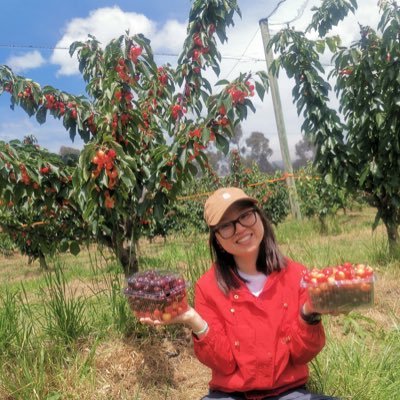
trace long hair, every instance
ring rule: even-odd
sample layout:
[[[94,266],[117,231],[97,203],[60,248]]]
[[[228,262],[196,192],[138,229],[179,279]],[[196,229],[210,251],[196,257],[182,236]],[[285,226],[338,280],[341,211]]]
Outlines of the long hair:
[[[259,251],[256,263],[257,272],[258,271],[268,275],[275,271],[280,272],[282,268],[286,265],[285,259],[278,247],[272,226],[263,212],[259,207],[248,201],[244,201],[239,203],[242,207],[251,206],[257,211],[257,216],[262,222],[264,229],[264,235],[259,247]],[[244,281],[237,272],[237,267],[233,255],[225,251],[218,242],[216,237],[216,233],[211,226],[210,231],[209,242],[211,257],[215,265],[217,284],[226,295],[231,289],[240,287],[240,281]]]

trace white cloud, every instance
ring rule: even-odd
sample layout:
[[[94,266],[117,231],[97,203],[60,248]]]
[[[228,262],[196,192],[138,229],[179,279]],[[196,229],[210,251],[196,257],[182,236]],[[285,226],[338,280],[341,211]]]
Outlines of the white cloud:
[[[117,6],[112,7],[101,8],[91,12],[87,18],[76,18],[70,21],[67,25],[63,36],[55,47],[68,47],[75,41],[84,41],[88,39],[88,34],[92,35],[104,45],[105,45],[111,40],[123,34],[128,30],[131,35],[141,33],[152,41],[152,47],[154,52],[160,49],[172,51],[176,51],[181,48],[186,32],[186,24],[181,24],[176,21],[168,21],[160,28],[157,27],[156,23],[144,15],[131,12],[125,12]],[[64,50],[55,50],[51,57],[51,62],[60,66],[58,73],[60,75],[71,75],[79,73],[76,58],[71,58],[68,52]]]
[[[176,53],[180,53],[182,49],[183,43],[187,33],[187,27],[186,23],[183,24],[175,20],[171,20],[166,22],[164,26],[151,37],[152,41],[152,45],[153,51],[158,50],[164,49]]]
[[[46,123],[43,125],[39,125],[35,119],[30,118],[21,110],[17,110],[5,121],[0,122],[0,140],[7,142],[14,139],[22,140],[26,136],[33,135],[37,139],[40,146],[50,151],[58,154],[59,150],[62,145],[81,149],[83,147],[83,143],[78,134],[72,143],[68,133],[63,126],[61,121],[53,119],[52,117],[48,116]]]
[[[38,68],[44,65],[46,61],[44,59],[39,51],[35,50],[18,56],[12,56],[6,60],[6,64],[15,72],[18,73],[32,69]]]

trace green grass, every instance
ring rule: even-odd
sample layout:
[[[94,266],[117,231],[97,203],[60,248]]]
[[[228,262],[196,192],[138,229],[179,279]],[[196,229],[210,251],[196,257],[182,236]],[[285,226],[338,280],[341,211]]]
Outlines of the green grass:
[[[90,252],[84,251],[77,257],[66,254],[50,260],[48,272],[40,271],[38,264],[27,266],[25,257],[0,258],[0,398],[9,400],[108,399],[144,400],[153,399],[190,400],[199,398],[207,391],[208,371],[192,356],[189,332],[180,326],[157,329],[144,326],[133,317],[122,291],[126,280],[111,254],[94,248]],[[284,253],[307,266],[321,267],[338,264],[343,261],[364,262],[374,266],[377,275],[375,308],[356,310],[346,315],[324,318],[327,336],[327,344],[322,352],[310,365],[311,374],[310,387],[316,391],[328,393],[346,400],[383,400],[400,398],[400,368],[397,363],[400,352],[400,262],[388,254],[385,232],[382,226],[372,233],[373,209],[341,215],[328,223],[328,234],[320,236],[318,222],[288,220],[276,228],[277,239]],[[191,284],[189,288],[189,300],[193,301],[193,284],[210,266],[207,235],[184,235],[139,244],[140,267],[180,270]]]
[[[400,349],[399,332],[385,334],[381,337],[372,339],[368,336],[373,334],[348,334],[345,340],[338,341],[333,337],[328,337],[329,344],[318,358],[311,365],[312,377],[311,385],[316,391],[325,392],[340,396],[342,399],[357,400],[374,399],[379,400],[400,398],[400,369],[398,363],[398,356]]]

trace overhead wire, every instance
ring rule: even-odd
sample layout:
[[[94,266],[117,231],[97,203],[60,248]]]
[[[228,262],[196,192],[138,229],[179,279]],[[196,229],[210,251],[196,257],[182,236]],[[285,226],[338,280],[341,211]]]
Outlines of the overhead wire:
[[[297,15],[292,19],[287,21],[281,22],[269,22],[270,27],[271,26],[275,25],[288,25],[298,20],[302,17],[307,6],[309,2],[309,0],[305,0],[298,10],[297,11]],[[281,0],[279,4],[277,5],[273,11],[267,18],[268,19],[277,11],[280,5],[281,4],[287,0]]]
[[[227,75],[225,79],[228,79],[230,75],[240,62],[244,56],[251,44],[255,38],[259,31],[259,26],[248,43],[240,58],[238,58],[236,63],[233,66]],[[259,60],[262,61],[266,61],[264,60]]]
[[[304,2],[298,10],[297,15],[292,19],[288,21],[276,23],[271,23],[268,25],[288,25],[294,22],[302,17],[306,8],[308,4],[309,0],[305,0]],[[259,26],[248,43],[242,54],[235,64],[233,66],[227,75],[225,79],[228,79],[231,74],[240,62],[241,60],[244,56],[251,44],[254,40],[256,36],[259,33],[260,29]],[[268,16],[267,19],[268,19],[279,9],[280,5],[287,1],[285,0],[280,0],[275,7]],[[256,60],[259,61],[266,61],[263,59],[261,60]]]
[[[0,44],[0,48],[9,48],[22,49],[26,48],[36,50],[69,50],[69,47],[52,46],[30,45],[5,44]],[[253,57],[246,57],[244,60],[244,53],[240,56],[223,56],[220,58],[224,59],[237,60],[241,61],[241,60],[249,62],[252,61],[258,62],[259,61],[263,61],[265,60]],[[159,52],[161,53],[154,53],[155,56],[178,57],[180,54],[172,53],[165,53]]]
[[[228,79],[231,74],[238,65],[239,63],[246,62],[265,62],[265,58],[248,57],[250,56],[245,57],[245,55],[250,46],[261,29],[258,27],[251,38],[240,56],[221,56],[221,59],[230,60],[236,60],[236,62],[226,76],[225,79]],[[55,46],[31,45],[10,44],[4,43],[0,43],[0,48],[18,48],[22,49],[23,48],[43,50],[69,50],[69,47]],[[309,0],[305,0],[297,11],[297,15],[292,19],[287,21],[279,22],[269,22],[269,25],[277,26],[278,25],[288,25],[296,21],[302,17],[307,6],[308,6]],[[270,19],[278,10],[281,5],[288,0],[280,0],[271,12],[265,19]],[[173,53],[154,53],[155,56],[170,57],[177,57],[180,55]],[[332,66],[332,64],[323,64],[323,66]]]
[[[35,49],[58,50],[69,50],[69,47],[54,47],[50,46],[28,45],[20,45],[0,44],[0,48],[26,48]],[[265,62],[265,58],[260,58],[248,56],[245,57],[244,55],[247,49],[239,56],[221,56],[222,59],[229,60],[237,60],[238,62],[237,64],[241,62]],[[179,57],[179,54],[171,53],[154,53],[155,56],[175,57],[175,58]],[[250,45],[253,39],[254,41],[255,35],[259,32],[257,30],[247,47]],[[228,77],[231,72],[227,75]],[[327,64],[330,65],[332,64]]]

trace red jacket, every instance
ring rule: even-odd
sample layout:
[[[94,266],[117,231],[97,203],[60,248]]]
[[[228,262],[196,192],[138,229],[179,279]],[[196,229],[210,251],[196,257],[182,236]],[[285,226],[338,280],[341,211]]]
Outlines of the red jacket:
[[[263,290],[258,297],[253,296],[244,283],[237,289],[232,289],[227,296],[217,287],[214,266],[197,281],[195,289],[195,308],[209,324],[209,332],[200,339],[194,337],[194,349],[198,360],[212,369],[212,378],[209,384],[210,388],[228,392],[238,391],[243,392],[262,390],[272,396],[305,383],[308,379],[308,368],[307,363],[319,353],[325,344],[325,336],[322,324],[310,325],[303,321],[299,314],[300,307],[306,300],[306,292],[299,285],[304,266],[287,259],[287,266],[280,272],[275,272],[269,275]]]

